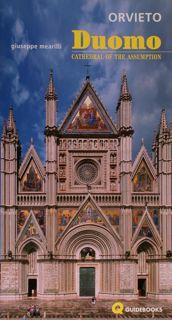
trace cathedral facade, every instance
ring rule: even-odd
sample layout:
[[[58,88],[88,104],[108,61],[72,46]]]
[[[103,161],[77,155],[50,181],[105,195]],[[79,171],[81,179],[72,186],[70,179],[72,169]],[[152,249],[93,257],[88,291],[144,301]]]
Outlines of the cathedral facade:
[[[45,125],[45,146],[46,162],[42,163],[32,141],[24,158],[21,160],[21,147],[12,109],[10,107],[8,121],[4,123],[1,141],[1,200],[0,211],[1,245],[0,268],[0,299],[21,299],[28,296],[36,296],[43,299],[61,298],[69,299],[95,296],[99,299],[136,299],[140,297],[148,297],[158,299],[172,299],[172,127],[168,128],[165,110],[162,110],[159,127],[153,142],[153,156],[150,157],[143,143],[135,159],[132,161],[132,139],[134,132],[132,125],[132,98],[128,87],[126,74],[122,76],[120,92],[116,110],[117,118],[114,124],[96,92],[88,76],[79,94],[66,115],[61,125],[57,125],[56,116],[58,109],[53,75],[51,71],[45,99],[46,116]]]

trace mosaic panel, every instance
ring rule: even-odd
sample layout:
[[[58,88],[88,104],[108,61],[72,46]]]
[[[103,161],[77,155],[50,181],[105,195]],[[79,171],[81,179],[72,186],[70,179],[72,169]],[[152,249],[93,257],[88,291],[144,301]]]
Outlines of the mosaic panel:
[[[17,233],[19,234],[24,225],[27,218],[30,214],[30,211],[28,210],[22,209],[24,210],[19,210],[17,213]],[[45,213],[44,209],[39,209],[37,210],[33,210],[33,214],[34,213],[39,225],[45,235]]]
[[[134,233],[143,215],[145,211],[145,207],[141,207],[139,208],[134,208],[132,212],[132,218],[133,226],[132,224],[133,233]],[[148,211],[153,220],[153,221],[159,231],[159,222],[160,224],[159,217],[159,209],[157,208],[148,208]]]
[[[93,104],[89,96],[87,96],[87,97],[79,108],[79,109],[77,113],[69,125],[67,131],[70,132],[81,132],[93,130],[94,131],[109,131],[107,127],[99,113],[95,106]]]
[[[150,173],[148,169],[144,160],[143,159],[134,177],[133,182],[133,191],[136,192],[147,192],[147,191],[151,192],[152,190],[152,178]]]
[[[72,223],[72,226],[82,223],[97,223],[103,225],[104,225],[104,222],[102,218],[97,209],[93,207],[91,203],[87,203],[84,207],[78,214],[75,218]]]
[[[33,162],[32,162],[28,168],[23,178],[22,177],[21,186],[21,190],[27,192],[38,192],[42,191],[42,180],[40,175],[36,167]]]
[[[114,225],[119,232],[120,213],[120,208],[103,208],[102,210],[107,217],[108,217],[109,221],[112,225],[113,227]]]
[[[67,225],[76,212],[76,208],[69,208],[71,209],[65,208],[60,208],[58,209],[57,224],[57,235],[60,236],[60,235],[64,230]]]

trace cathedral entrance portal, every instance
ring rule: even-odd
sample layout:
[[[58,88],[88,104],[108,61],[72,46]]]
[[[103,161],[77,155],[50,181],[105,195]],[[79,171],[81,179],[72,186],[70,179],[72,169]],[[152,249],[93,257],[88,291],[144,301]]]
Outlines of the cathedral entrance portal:
[[[28,295],[29,297],[33,296],[37,296],[37,279],[35,279],[31,278],[33,279],[28,279]]]
[[[84,297],[93,296],[91,297],[95,296],[95,268],[93,267],[80,267],[80,296],[86,296]]]
[[[152,258],[154,258],[156,253],[155,249],[152,244],[147,241],[144,241],[139,245],[137,249],[138,259],[137,279],[137,283],[138,293],[139,297],[145,297],[156,290],[156,265],[152,263]]]
[[[24,286],[27,293],[28,297],[36,297],[39,292],[39,272],[38,265],[37,261],[39,253],[40,253],[40,249],[36,243],[31,240],[31,241],[27,243],[24,247],[22,251],[22,255],[25,256],[27,263],[25,269],[25,281]]]

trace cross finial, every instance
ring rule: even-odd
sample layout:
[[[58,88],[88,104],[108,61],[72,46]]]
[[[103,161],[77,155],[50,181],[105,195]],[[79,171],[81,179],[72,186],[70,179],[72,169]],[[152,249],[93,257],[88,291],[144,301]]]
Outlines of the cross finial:
[[[86,80],[89,80],[90,78],[89,68],[91,67],[91,64],[88,63],[83,66],[86,67]]]

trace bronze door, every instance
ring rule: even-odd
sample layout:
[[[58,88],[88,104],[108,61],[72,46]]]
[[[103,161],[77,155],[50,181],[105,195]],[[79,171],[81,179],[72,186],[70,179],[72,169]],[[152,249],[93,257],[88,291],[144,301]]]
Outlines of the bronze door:
[[[80,270],[80,296],[89,296],[94,297],[95,295],[95,268],[93,267],[81,267]]]

